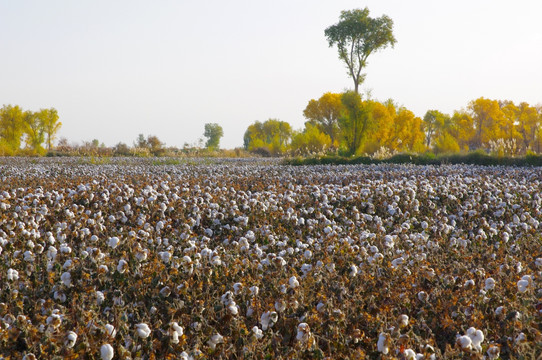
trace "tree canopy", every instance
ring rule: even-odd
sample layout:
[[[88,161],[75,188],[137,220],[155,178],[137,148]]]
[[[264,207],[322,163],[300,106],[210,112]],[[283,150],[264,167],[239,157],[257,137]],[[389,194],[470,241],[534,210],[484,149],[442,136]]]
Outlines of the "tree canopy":
[[[207,123],[204,127],[204,135],[207,139],[206,144],[206,148],[212,150],[218,150],[221,137],[223,136],[223,130],[221,126],[215,123]]]
[[[339,22],[325,29],[325,35],[328,41],[330,47],[337,45],[339,57],[346,65],[348,69],[348,73],[352,78],[354,82],[354,91],[358,92],[359,84],[363,82],[365,75],[361,73],[362,69],[367,66],[367,59],[372,53],[385,48],[389,45],[393,47],[396,42],[393,32],[393,23],[392,19],[385,15],[378,18],[370,18],[368,8],[345,11],[342,11]]]

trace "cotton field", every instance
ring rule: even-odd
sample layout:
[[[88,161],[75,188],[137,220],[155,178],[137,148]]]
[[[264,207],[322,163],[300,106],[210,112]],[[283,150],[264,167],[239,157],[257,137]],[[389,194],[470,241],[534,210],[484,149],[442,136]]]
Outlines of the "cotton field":
[[[104,165],[74,158],[66,159],[2,159],[0,166],[0,356],[6,359],[166,359],[243,358],[292,359],[344,358],[361,359],[536,359],[542,357],[542,169],[459,166],[421,167],[399,165],[287,167],[272,161],[237,160],[205,161],[177,164],[147,159],[115,159]]]

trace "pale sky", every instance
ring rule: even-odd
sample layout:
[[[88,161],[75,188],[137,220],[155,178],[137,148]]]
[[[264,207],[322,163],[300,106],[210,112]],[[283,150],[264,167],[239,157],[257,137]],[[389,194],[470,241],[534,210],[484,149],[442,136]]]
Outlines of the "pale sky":
[[[168,145],[181,147],[185,142],[194,143],[203,136],[205,123],[219,123],[224,130],[221,148],[242,147],[244,130],[254,121],[275,118],[288,122],[295,128],[303,128],[303,111],[310,99],[318,98],[325,92],[340,92],[354,87],[335,48],[329,48],[324,35],[325,28],[337,22],[341,11],[368,6],[371,18],[385,14],[392,18],[397,45],[369,56],[366,81],[359,87],[363,92],[370,90],[373,98],[383,101],[390,98],[422,117],[429,108],[451,113],[467,106],[468,102],[479,97],[542,104],[542,1],[466,0],[372,0],[368,1],[290,0],[259,1],[221,0],[136,1],[132,0],[0,0],[0,104],[16,104],[31,110],[56,107],[63,125],[59,135],[76,142],[97,139],[109,146],[121,141],[131,145],[139,133],[155,135]]]

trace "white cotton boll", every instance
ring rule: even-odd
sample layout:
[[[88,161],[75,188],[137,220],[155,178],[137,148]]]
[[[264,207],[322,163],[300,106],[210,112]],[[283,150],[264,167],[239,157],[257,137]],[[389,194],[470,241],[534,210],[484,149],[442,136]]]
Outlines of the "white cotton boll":
[[[107,335],[113,338],[115,337],[117,332],[114,326],[110,324],[106,324],[105,326],[106,332]]]
[[[399,328],[403,328],[409,325],[409,319],[408,315],[403,314],[398,317],[398,322]]]
[[[526,335],[522,332],[516,337],[515,342],[516,344],[523,343],[527,341],[527,339]]]
[[[272,311],[266,311],[261,315],[260,322],[262,326],[262,330],[266,330],[269,328],[273,327],[273,326],[278,319],[278,315],[276,312]]]
[[[389,334],[385,333],[380,333],[379,336],[377,343],[377,350],[383,354],[385,355],[388,354],[389,350]]]
[[[24,260],[28,262],[33,262],[34,260],[34,256],[32,252],[27,250],[27,251],[24,252],[23,257],[24,255]]]
[[[19,275],[18,271],[11,268],[7,270],[7,279],[10,281],[17,281],[19,279]]]
[[[403,257],[399,257],[399,258],[394,259],[391,263],[392,268],[396,268],[404,263],[404,259]]]
[[[523,293],[527,291],[529,285],[529,281],[527,280],[522,280],[524,279],[520,280],[517,283],[518,292]]]
[[[490,360],[494,360],[499,358],[500,354],[500,349],[498,346],[492,345],[488,348],[487,353],[488,357]]]
[[[72,331],[68,331],[67,338],[66,336],[65,346],[69,348],[72,348],[75,344],[77,340],[77,335],[76,333]]]
[[[93,242],[99,241],[97,240],[99,239],[97,235],[93,235],[90,237],[90,241]]]
[[[252,316],[254,312],[254,308],[251,306],[250,305],[247,309],[246,313],[246,317],[250,317]]]
[[[98,291],[96,291],[96,300],[98,305],[101,305],[105,299],[105,297],[103,293],[104,292]]]
[[[295,288],[299,286],[299,282],[296,277],[297,276],[291,276],[289,280],[289,284],[290,288]]]
[[[325,304],[323,302],[319,302],[316,307],[317,311],[319,312],[323,312],[325,309]]]
[[[310,335],[310,328],[308,324],[306,323],[300,323],[297,328],[297,331],[296,338],[298,341],[305,342],[309,339]]]
[[[353,277],[357,275],[358,273],[358,267],[355,265],[351,265],[350,268],[350,277]]]
[[[179,344],[179,337],[180,337],[184,334],[184,329],[180,326],[179,326],[177,322],[172,322],[171,324],[170,322],[169,334],[171,338],[171,342],[175,344]]]
[[[71,276],[70,272],[64,272],[61,276],[61,280],[64,285],[68,287],[71,285]]]
[[[118,237],[112,237],[108,239],[108,246],[109,246],[114,249],[117,247],[120,241]]]
[[[485,285],[484,287],[485,291],[493,290],[495,287],[496,282],[495,281],[493,278],[489,278],[485,280]]]
[[[496,308],[495,311],[495,315],[499,316],[503,314],[504,308],[503,306],[500,306]]]
[[[259,287],[257,286],[253,286],[249,288],[249,292],[250,291],[252,296],[257,296],[259,292]]]
[[[213,350],[215,349],[217,345],[223,342],[223,336],[219,334],[215,334],[209,339],[208,344]]]
[[[231,314],[235,316],[238,315],[239,311],[239,306],[238,308],[237,304],[233,301],[227,305],[227,309]]]
[[[542,258],[537,258],[535,261],[535,265],[539,268],[542,268]]]
[[[109,360],[113,359],[114,355],[114,351],[113,347],[109,344],[105,344],[101,346],[100,350],[101,360]]]
[[[168,264],[171,258],[171,253],[167,251],[163,251],[165,252],[159,252],[158,254],[163,262]]]
[[[480,352],[482,351],[481,343],[483,342],[485,337],[484,336],[483,332],[481,330],[477,330],[471,335],[470,335],[474,349],[475,349]]]
[[[106,274],[110,271],[109,270],[107,266],[102,264],[98,268],[98,273],[101,274]]]
[[[237,282],[239,283],[234,283],[233,286],[234,291],[235,295],[238,295],[241,291],[243,287],[242,283],[241,283]]]
[[[252,331],[256,339],[260,339],[264,337],[263,331],[256,326],[255,325],[252,329]]]
[[[306,251],[305,249],[304,256],[306,259],[310,259],[312,257],[312,253],[311,251],[307,249]]]
[[[117,271],[122,274],[126,271],[128,263],[124,260],[123,259],[119,260],[117,267]]]
[[[429,296],[426,292],[422,291],[420,291],[417,295],[419,301],[424,302],[428,300]]]
[[[387,235],[384,238],[384,247],[390,249],[394,247],[394,241],[392,237],[393,236]]]
[[[138,336],[142,338],[146,338],[151,334],[151,330],[147,324],[143,323],[138,323],[140,324],[136,324],[136,332]]]
[[[284,300],[280,299],[278,300],[276,300],[274,306],[276,311],[279,312],[283,312],[286,308],[286,302]]]
[[[467,288],[472,286],[473,288],[475,285],[475,281],[472,279],[470,279],[466,281],[464,285],[464,287],[466,287]]]
[[[456,342],[460,347],[463,350],[471,350],[472,348],[472,340],[469,336],[463,335],[464,336],[459,336],[456,341]]]
[[[416,358],[416,353],[411,349],[405,349],[403,353],[406,360],[415,360]]]

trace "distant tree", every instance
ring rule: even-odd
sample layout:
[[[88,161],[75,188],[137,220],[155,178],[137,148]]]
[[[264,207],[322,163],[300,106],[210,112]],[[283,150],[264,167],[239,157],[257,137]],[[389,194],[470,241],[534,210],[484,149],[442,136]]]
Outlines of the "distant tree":
[[[372,111],[368,102],[362,102],[361,97],[357,91],[347,91],[342,95],[341,100],[345,110],[339,121],[339,125],[344,146],[347,154],[352,155],[356,154],[360,149],[362,143],[373,124],[372,119]]]
[[[47,148],[47,150],[51,150],[52,148],[58,132],[63,124],[59,120],[59,116],[57,110],[53,108],[49,109],[41,109],[37,114],[43,126]]]
[[[113,147],[113,151],[115,155],[127,156],[130,155],[130,149],[128,145],[124,143],[120,142]]]
[[[139,134],[135,142],[134,143],[134,147],[141,149],[145,149],[148,148],[148,144],[146,139],[144,135],[143,134]]]
[[[341,100],[341,94],[328,93],[323,94],[318,100],[311,99],[303,112],[304,116],[310,121],[314,122],[319,128],[319,129],[330,137],[332,146],[337,141],[339,128],[338,127],[338,120],[343,108]]]
[[[490,140],[494,140],[506,138],[505,126],[506,124],[506,117],[497,100],[492,100],[481,97],[469,103],[468,108],[473,119],[473,126],[475,130],[474,136],[471,142],[471,148],[475,149],[487,146]]]
[[[258,149],[266,149],[268,153],[275,155],[279,155],[285,152],[292,136],[292,130],[290,125],[286,122],[275,119],[269,119],[263,123],[258,121],[248,127],[244,135],[244,148],[249,151],[254,151]]]
[[[30,111],[25,111],[23,114],[23,118],[24,132],[26,136],[26,140],[27,146],[31,149],[34,154],[39,155],[43,155],[45,151],[43,144],[45,140],[45,131],[42,120],[39,117],[37,113]]]
[[[219,150],[219,143],[222,136],[223,138],[223,130],[221,126],[215,123],[206,123],[204,129],[204,135],[207,139],[205,147],[210,150]]]
[[[146,140],[146,142],[151,153],[155,156],[159,156],[163,155],[165,151],[164,147],[164,143],[161,142],[158,137],[153,135],[149,135]]]
[[[23,111],[18,105],[14,106],[10,105],[4,105],[2,109],[0,109],[0,145],[1,151],[0,155],[14,155],[19,151],[21,143],[21,138],[24,132],[23,115]]]
[[[424,144],[425,136],[422,130],[422,119],[415,116],[413,112],[404,108],[400,108],[397,113],[394,119],[388,147],[392,150],[414,152],[421,152],[425,149]]]
[[[316,153],[320,153],[331,147],[332,142],[330,136],[320,130],[318,126],[310,122],[306,122],[304,130],[294,134],[291,141],[290,148],[295,155],[306,155]]]
[[[435,140],[441,136],[444,132],[449,131],[452,124],[450,116],[441,112],[437,110],[428,110],[424,116],[423,121],[423,128],[425,132],[425,144],[428,148],[434,144]]]
[[[367,64],[367,58],[372,53],[385,48],[389,45],[393,47],[396,42],[393,32],[393,23],[392,19],[385,15],[378,18],[373,18],[369,17],[369,10],[366,8],[340,12],[340,22],[325,29],[325,35],[328,41],[330,48],[336,44],[338,48],[339,58],[344,61],[348,69],[348,73],[352,78],[354,82],[354,91],[358,92],[359,84],[363,82],[365,75],[360,73]]]

